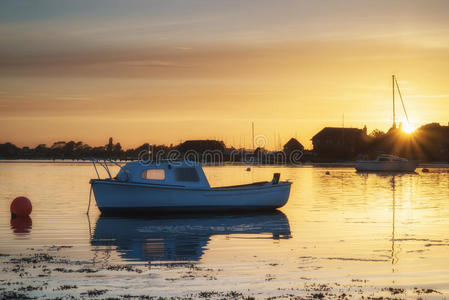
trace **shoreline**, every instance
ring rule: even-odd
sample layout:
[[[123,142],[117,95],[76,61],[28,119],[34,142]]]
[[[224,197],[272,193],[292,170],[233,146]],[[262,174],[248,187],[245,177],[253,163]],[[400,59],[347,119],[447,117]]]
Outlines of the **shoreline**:
[[[226,162],[218,164],[208,163],[201,163],[205,166],[240,166],[267,167],[304,167],[327,168],[354,168],[356,163],[355,161],[350,161],[346,162],[313,163],[289,164],[276,164],[254,163],[230,162]],[[0,164],[24,164],[28,163],[33,164],[43,163],[50,164],[92,164],[92,161],[80,160],[61,160],[31,159],[0,159]],[[418,164],[417,168],[431,168],[435,169],[442,168],[449,168],[449,163],[441,162],[426,162]],[[126,161],[113,161],[119,164],[124,164],[133,160],[128,160]],[[114,165],[113,162],[109,164]]]
[[[289,283],[280,282],[280,287],[274,283],[282,279],[276,274],[267,274],[265,280],[245,283],[241,287],[232,282],[220,267],[204,265],[200,262],[183,261],[179,262],[149,262],[145,265],[128,263],[123,264],[97,263],[70,259],[58,252],[73,246],[57,246],[53,245],[31,250],[25,254],[0,254],[0,262],[3,270],[0,276],[0,298],[5,299],[93,299],[199,299],[293,299],[348,299],[364,297],[368,299],[413,299],[424,296],[434,298],[444,296],[443,292],[429,286],[387,285],[372,284],[362,276],[342,278],[337,283],[333,280],[326,281],[301,277]],[[262,291],[252,287],[261,284],[265,287]]]

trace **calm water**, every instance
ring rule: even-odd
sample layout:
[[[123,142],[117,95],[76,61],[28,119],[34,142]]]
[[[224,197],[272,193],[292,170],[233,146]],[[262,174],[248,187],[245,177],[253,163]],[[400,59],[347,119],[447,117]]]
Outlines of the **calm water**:
[[[23,253],[52,246],[72,246],[58,251],[61,255],[95,264],[113,263],[118,264],[130,263],[140,265],[170,262],[193,262],[202,267],[217,270],[212,278],[168,280],[178,274],[176,268],[155,273],[151,282],[147,277],[133,281],[136,289],[151,286],[152,292],[168,295],[213,287],[219,289],[237,289],[236,282],[239,290],[256,290],[263,295],[269,295],[280,289],[287,290],[308,282],[343,283],[362,282],[371,286],[399,286],[407,288],[422,287],[436,289],[444,294],[449,292],[449,174],[444,170],[433,170],[429,173],[394,175],[358,174],[351,168],[275,167],[253,167],[249,173],[244,166],[204,167],[212,186],[236,184],[271,179],[274,172],[281,172],[281,179],[294,181],[288,204],[278,212],[237,215],[212,215],[147,218],[108,218],[100,216],[94,201],[88,217],[86,213],[89,194],[89,179],[97,176],[91,165],[64,163],[0,163],[0,254]],[[11,223],[9,215],[9,201],[20,195],[29,197],[33,204],[32,218],[21,223]],[[103,276],[97,284],[106,285],[111,289],[120,287],[116,277]]]

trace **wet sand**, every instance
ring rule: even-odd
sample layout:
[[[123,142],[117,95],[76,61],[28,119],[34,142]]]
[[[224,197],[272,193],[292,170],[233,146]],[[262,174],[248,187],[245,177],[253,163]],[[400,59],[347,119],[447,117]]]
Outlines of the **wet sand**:
[[[0,299],[80,299],[202,299],[330,299],[437,299],[444,298],[443,292],[424,286],[384,286],[372,285],[368,280],[361,278],[349,278],[328,282],[302,277],[286,282],[282,277],[282,268],[276,264],[271,264],[270,273],[264,274],[263,282],[237,282],[221,268],[199,264],[195,262],[153,262],[145,265],[121,264],[96,264],[87,261],[73,260],[60,254],[61,250],[69,248],[71,246],[51,246],[37,249],[28,249],[27,254],[17,255],[0,254],[0,263],[3,271],[0,277]],[[265,286],[262,290],[250,286]],[[310,260],[308,256],[302,260]]]

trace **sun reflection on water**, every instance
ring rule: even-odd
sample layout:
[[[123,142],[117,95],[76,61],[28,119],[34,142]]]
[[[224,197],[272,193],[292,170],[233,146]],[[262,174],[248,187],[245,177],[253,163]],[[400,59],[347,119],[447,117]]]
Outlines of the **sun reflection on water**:
[[[90,261],[95,264],[131,262],[137,264],[186,261],[220,269],[219,284],[225,286],[234,281],[247,282],[263,289],[288,287],[299,278],[328,281],[339,281],[350,278],[366,280],[375,285],[396,283],[417,284],[447,282],[447,270],[449,266],[449,202],[449,174],[444,170],[433,170],[429,173],[409,174],[358,174],[351,168],[275,167],[252,167],[251,172],[246,172],[244,166],[204,167],[212,186],[236,184],[271,179],[273,172],[281,172],[281,178],[294,181],[288,204],[277,213],[245,216],[224,216],[204,215],[200,218],[190,217],[136,220],[132,218],[109,219],[101,217],[93,204],[89,218],[85,214],[89,192],[88,180],[96,175],[90,166],[67,164],[8,164],[0,169],[0,198],[2,202],[0,233],[1,238],[0,253],[21,253],[37,247],[57,245],[67,245],[60,252],[68,257]],[[27,239],[17,239],[17,233],[9,222],[8,206],[10,199],[19,194],[29,197],[33,203],[32,228],[26,235]],[[177,286],[178,282],[168,282],[167,287]],[[25,176],[29,180],[25,186],[21,181]]]

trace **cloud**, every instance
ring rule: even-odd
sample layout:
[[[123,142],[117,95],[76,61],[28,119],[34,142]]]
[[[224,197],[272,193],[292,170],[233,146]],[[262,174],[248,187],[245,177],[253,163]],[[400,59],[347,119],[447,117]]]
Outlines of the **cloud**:
[[[1,76],[93,77],[115,78],[211,78],[272,77],[276,75],[281,76],[326,70],[331,73],[336,67],[353,68],[364,63],[368,65],[373,61],[384,63],[394,60],[399,63],[432,57],[447,60],[446,50],[436,49],[424,50],[399,43],[384,42],[379,44],[368,41],[346,41],[342,42],[332,41],[305,41],[303,42],[278,42],[249,45],[234,44],[200,45],[191,48],[181,47],[165,47],[159,46],[139,48],[104,48],[87,50],[77,49],[70,51],[51,51],[47,53],[32,55],[24,55],[0,53],[0,60]]]

